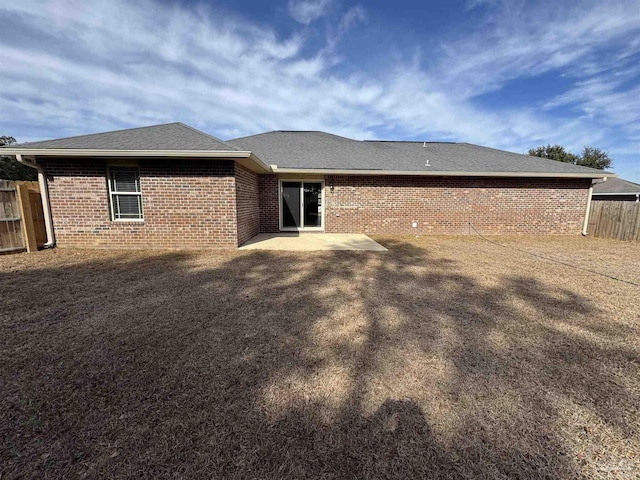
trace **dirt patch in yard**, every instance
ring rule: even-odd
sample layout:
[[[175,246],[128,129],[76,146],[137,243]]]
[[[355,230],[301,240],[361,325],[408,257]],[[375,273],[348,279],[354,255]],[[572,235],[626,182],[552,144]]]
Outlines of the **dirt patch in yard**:
[[[514,248],[552,256],[632,281],[639,281],[640,249],[636,244],[581,238],[500,238],[512,248],[499,247],[477,238],[376,238],[389,252],[131,252],[58,250],[0,258],[0,478],[203,478],[620,478],[635,478],[640,470],[640,288],[523,254]]]

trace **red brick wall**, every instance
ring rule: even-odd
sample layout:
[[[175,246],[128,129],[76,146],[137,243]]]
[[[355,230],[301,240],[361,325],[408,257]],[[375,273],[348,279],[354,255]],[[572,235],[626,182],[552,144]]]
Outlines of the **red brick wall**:
[[[271,233],[279,231],[279,205],[278,176],[274,174],[259,175],[260,203],[260,232]]]
[[[144,217],[144,222],[113,222],[110,218],[109,203],[105,161],[97,159],[63,159],[57,160],[40,161],[47,175],[57,244],[62,247],[157,248],[235,248],[237,243],[234,161],[182,160],[140,160],[139,165]]]
[[[469,177],[354,176],[326,176],[325,231],[339,233],[430,234],[469,234],[469,221],[483,234],[577,234],[581,233],[590,179],[479,178]],[[329,183],[335,184],[334,193],[330,192]],[[414,221],[418,223],[418,228],[411,227]]]
[[[258,175],[252,172],[240,165],[236,164],[235,167],[237,222],[237,241],[239,246],[260,232],[260,221],[259,186]]]
[[[229,160],[143,160],[139,162],[144,214],[144,222],[112,222],[110,216],[105,161],[96,159],[41,160],[47,174],[57,244],[63,247],[156,248],[234,248],[257,233],[278,231],[278,175],[257,175]],[[325,192],[325,231],[340,233],[433,234],[468,234],[470,220],[482,234],[578,234],[581,230],[590,179],[488,179],[464,177],[356,176],[327,176]],[[418,228],[412,228],[412,221],[418,222]],[[335,187],[334,193],[329,190],[331,182]]]
[[[540,179],[447,177],[377,176],[325,176],[325,232],[337,233],[423,234],[469,234],[469,220],[482,234],[577,234],[581,233],[590,179]],[[263,174],[260,179],[261,191],[261,232],[278,231],[278,207],[277,176]],[[417,229],[412,227],[413,220],[418,223]],[[332,182],[335,188],[333,193],[329,190]]]

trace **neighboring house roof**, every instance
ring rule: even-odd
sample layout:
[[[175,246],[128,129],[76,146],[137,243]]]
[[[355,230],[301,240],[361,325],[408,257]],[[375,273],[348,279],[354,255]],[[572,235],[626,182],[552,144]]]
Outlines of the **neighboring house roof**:
[[[11,148],[52,149],[122,150],[196,150],[219,151],[235,151],[239,149],[217,138],[179,122],[121,130],[42,141],[24,143],[11,145]]]
[[[536,173],[545,176],[583,176],[595,178],[613,174],[581,166],[464,143],[399,141],[359,141],[319,131],[274,131],[227,141],[233,146],[251,151],[277,171],[299,171],[306,170],[347,171],[396,172],[400,174],[407,172],[429,174],[507,174],[531,176]]]
[[[629,181],[618,178],[611,178],[606,181],[593,186],[593,195],[633,195],[640,194],[640,185]]]

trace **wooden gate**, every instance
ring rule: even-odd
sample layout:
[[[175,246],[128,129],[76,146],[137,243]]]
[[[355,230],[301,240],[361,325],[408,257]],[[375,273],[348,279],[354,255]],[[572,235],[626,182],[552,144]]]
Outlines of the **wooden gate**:
[[[0,180],[0,253],[10,252],[24,250],[25,247],[22,233],[20,211],[17,194],[17,190],[12,182]]]
[[[611,238],[619,240],[634,241],[640,241],[640,203],[625,201],[592,201],[588,224],[588,233],[594,237]]]
[[[35,251],[46,243],[46,232],[44,216],[38,182],[19,182],[0,180],[0,253],[9,253],[27,250],[28,252]]]

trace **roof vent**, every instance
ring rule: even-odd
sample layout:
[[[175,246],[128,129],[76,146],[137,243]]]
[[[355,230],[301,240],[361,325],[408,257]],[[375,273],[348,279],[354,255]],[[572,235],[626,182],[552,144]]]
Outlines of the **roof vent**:
[[[427,141],[423,142],[423,146],[421,147],[426,148],[426,142]]]
[[[429,160],[430,159],[427,159],[425,165],[425,167],[429,167],[431,166]]]

